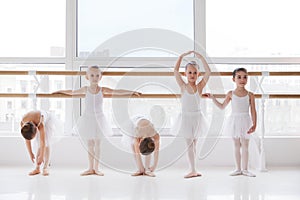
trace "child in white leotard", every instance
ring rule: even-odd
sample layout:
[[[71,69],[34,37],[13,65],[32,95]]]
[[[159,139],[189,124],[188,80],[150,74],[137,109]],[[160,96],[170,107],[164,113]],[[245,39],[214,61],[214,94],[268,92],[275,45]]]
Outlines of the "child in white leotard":
[[[36,162],[36,167],[33,171],[28,174],[30,175],[36,175],[40,173],[40,166],[44,161],[44,165],[42,173],[45,176],[49,175],[50,152],[51,142],[51,138],[54,133],[59,129],[62,129],[61,123],[51,114],[49,112],[36,110],[37,111],[31,111],[27,113],[22,117],[21,126],[21,132],[22,136],[26,139],[26,146],[29,153],[31,159],[33,163]],[[31,141],[35,141],[38,147],[36,155],[36,158],[34,154]]]
[[[228,121],[223,130],[224,132],[231,133],[234,142],[235,154],[235,158],[236,170],[231,173],[230,176],[243,175],[253,177],[256,175],[248,171],[248,160],[249,154],[248,150],[249,142],[251,135],[256,129],[256,123],[257,119],[256,115],[255,100],[254,94],[250,92],[245,89],[245,85],[247,84],[248,76],[246,68],[238,68],[233,71],[233,80],[236,84],[236,90],[228,92],[223,103],[220,103],[213,95],[209,94],[208,95],[219,108],[223,109],[229,104],[230,100],[232,104],[232,111],[231,115],[227,121]],[[250,107],[251,118],[249,114],[249,109]],[[242,156],[240,150],[240,149],[242,149]],[[242,162],[242,167],[240,166]]]
[[[102,138],[106,135],[112,135],[112,131],[111,127],[104,114],[103,109],[103,94],[114,95],[135,95],[139,96],[141,94],[133,91],[123,90],[115,90],[105,87],[100,87],[98,84],[102,77],[102,75],[99,66],[92,66],[87,69],[86,75],[86,79],[89,80],[90,86],[85,86],[77,90],[62,90],[53,93],[57,93],[71,95],[85,94],[85,110],[83,115],[79,119],[77,128],[81,137],[83,141],[87,143],[88,151],[88,155],[89,165],[88,169],[81,174],[82,176],[89,175],[96,175],[103,176],[104,174],[99,171],[100,149],[100,143]]]
[[[174,70],[174,74],[177,82],[181,89],[181,93],[182,113],[179,119],[175,126],[180,126],[177,131],[180,135],[184,137],[188,146],[188,155],[191,171],[184,178],[190,178],[194,177],[201,176],[201,174],[197,172],[196,167],[195,160],[196,148],[197,140],[200,134],[205,134],[207,130],[207,125],[206,120],[201,111],[200,106],[200,100],[202,93],[202,91],[206,84],[209,78],[211,72],[209,67],[206,61],[202,55],[194,51],[190,51],[179,56]],[[179,72],[180,65],[183,57],[188,55],[194,53],[197,58],[200,59],[203,64],[205,71],[202,80],[198,83],[196,83],[197,79],[200,74],[198,64],[195,62],[191,62],[186,65],[185,70],[185,74],[189,83],[184,82],[180,73]]]

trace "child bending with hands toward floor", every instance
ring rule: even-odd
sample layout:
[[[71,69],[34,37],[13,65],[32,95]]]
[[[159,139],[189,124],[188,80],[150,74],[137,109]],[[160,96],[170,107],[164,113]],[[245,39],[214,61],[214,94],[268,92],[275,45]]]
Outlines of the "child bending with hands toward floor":
[[[50,175],[49,174],[50,154],[51,138],[55,131],[62,128],[62,124],[50,113],[46,111],[34,110],[36,111],[31,111],[27,113],[23,116],[20,124],[21,128],[21,135],[25,138],[26,146],[32,162],[36,164],[36,168],[28,175],[35,175],[40,174],[40,166],[44,163],[42,175],[46,176]],[[33,152],[32,140],[37,146],[37,151],[36,156]]]
[[[155,176],[154,172],[157,166],[158,162],[159,151],[160,143],[160,137],[151,121],[146,117],[142,115],[138,115],[131,118],[130,122],[129,135],[123,134],[122,141],[124,145],[128,146],[132,149],[138,170],[136,173],[132,174],[132,176],[140,176],[144,175],[152,177],[156,177]],[[143,163],[142,159],[142,155],[145,156],[145,163]],[[151,166],[151,157],[153,157],[153,161]]]

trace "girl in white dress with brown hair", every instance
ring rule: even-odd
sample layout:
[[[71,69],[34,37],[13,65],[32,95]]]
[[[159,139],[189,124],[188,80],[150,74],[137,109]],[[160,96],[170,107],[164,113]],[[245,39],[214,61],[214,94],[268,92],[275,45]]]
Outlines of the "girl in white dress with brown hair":
[[[224,127],[223,132],[231,134],[233,139],[234,145],[234,150],[236,170],[229,174],[232,176],[243,175],[251,177],[255,177],[255,175],[248,170],[249,152],[249,142],[251,135],[256,129],[256,125],[257,117],[255,105],[255,99],[254,94],[250,92],[245,89],[245,85],[247,84],[248,78],[247,70],[244,68],[238,68],[233,71],[233,80],[236,85],[236,89],[232,91],[228,92],[223,103],[220,103],[212,94],[208,94],[209,97],[213,99],[213,101],[220,109],[224,109],[231,101],[232,110],[231,114]],[[251,117],[249,114],[249,108],[250,109]]]
[[[99,170],[100,156],[100,144],[102,139],[106,136],[110,136],[113,134],[110,124],[106,118],[103,109],[103,94],[112,95],[135,95],[139,97],[140,93],[132,91],[126,90],[116,90],[105,87],[100,87],[99,83],[102,77],[102,75],[99,66],[90,66],[87,70],[86,74],[86,78],[90,84],[89,86],[85,86],[77,90],[61,90],[53,93],[59,94],[76,95],[85,94],[85,110],[83,114],[78,121],[77,128],[80,136],[87,145],[88,149],[88,158],[89,162],[88,169],[80,174],[83,176],[90,175],[94,175],[103,176],[104,174]]]
[[[211,71],[206,61],[202,55],[194,51],[190,51],[181,55],[180,55],[178,59],[174,69],[174,73],[177,83],[181,90],[181,100],[182,112],[180,116],[179,120],[175,125],[176,128],[173,127],[173,129],[179,129],[174,131],[178,132],[178,135],[184,137],[188,148],[188,158],[190,166],[190,171],[184,178],[191,178],[201,176],[201,174],[197,172],[196,167],[196,148],[197,140],[201,135],[205,135],[208,129],[208,125],[206,120],[201,110],[200,105],[201,98],[203,89],[206,85],[209,79]],[[185,74],[187,78],[187,84],[183,79],[179,71],[180,66],[183,58],[188,55],[193,54],[201,61],[205,70],[203,77],[199,83],[196,82],[200,74],[199,65],[194,61],[188,63],[185,67]]]
[[[27,150],[30,156],[31,161],[36,164],[36,168],[31,172],[30,171],[29,175],[35,175],[40,174],[40,166],[44,163],[42,174],[45,176],[49,176],[49,167],[50,159],[51,151],[50,153],[51,147],[51,139],[54,133],[58,131],[63,133],[63,127],[59,120],[54,117],[50,112],[45,111],[35,110],[36,111],[31,111],[27,113],[23,116],[20,124],[21,128],[21,135],[25,138]],[[36,156],[33,152],[33,147],[35,144],[37,147],[37,151]],[[32,143],[33,140],[33,145]]]

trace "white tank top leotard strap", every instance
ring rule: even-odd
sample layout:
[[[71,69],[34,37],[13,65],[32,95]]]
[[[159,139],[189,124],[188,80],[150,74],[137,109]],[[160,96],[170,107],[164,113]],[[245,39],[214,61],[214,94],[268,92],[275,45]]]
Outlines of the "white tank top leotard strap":
[[[182,109],[183,112],[197,112],[201,111],[200,104],[201,99],[199,94],[198,91],[198,89],[194,94],[190,94],[185,88],[182,93],[181,99]]]
[[[85,99],[85,112],[86,114],[103,113],[103,107],[102,109],[103,102],[103,98],[102,89],[100,88],[99,92],[95,94],[92,94],[87,88]]]
[[[250,106],[249,97],[249,93],[246,95],[242,97],[240,97],[234,94],[234,91],[232,91],[232,103],[231,101],[232,107],[232,113],[233,115],[244,114],[249,114],[249,104]]]
[[[44,111],[40,111],[40,119],[38,124],[37,125],[38,128],[43,121],[45,124],[46,119],[45,121],[46,118],[46,114],[48,114]]]

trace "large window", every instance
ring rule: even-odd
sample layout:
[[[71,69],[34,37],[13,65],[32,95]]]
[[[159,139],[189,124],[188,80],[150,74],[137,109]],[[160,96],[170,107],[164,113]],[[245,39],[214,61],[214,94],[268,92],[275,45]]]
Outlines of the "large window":
[[[235,0],[206,0],[206,25],[207,51],[211,57],[289,57],[300,56],[300,27],[296,24],[299,24],[300,14],[299,9],[300,5],[300,1],[296,0],[251,0],[247,1]]]
[[[176,51],[178,47],[182,47],[181,51],[188,49],[193,49],[193,43],[182,39],[182,37],[189,38],[192,42],[194,37],[193,0],[154,0],[150,1],[130,0],[104,0],[100,1],[96,0],[78,0],[78,57],[92,56],[97,57],[117,57],[121,56],[132,57],[165,57],[174,56],[173,54],[169,54],[168,51]]]
[[[0,6],[0,24],[1,28],[0,37],[0,57],[61,57],[65,55],[66,4],[66,0],[42,0],[44,1],[36,0],[10,0],[8,1],[1,1]]]
[[[266,136],[294,136],[299,135],[300,121],[299,109],[300,99],[265,99],[264,106],[262,99],[256,98],[256,108],[258,115],[258,124],[257,133],[261,134],[262,119],[265,123]],[[297,76],[250,76],[246,88],[250,91],[256,94],[300,94],[300,78]],[[236,67],[245,67],[249,72],[258,71],[279,72],[300,71],[300,65],[266,64],[253,65],[247,64],[240,64],[236,65],[230,64],[219,64],[215,66],[218,71],[228,71],[232,72]],[[236,88],[231,76],[215,76],[210,78],[207,89],[215,93],[225,93]],[[209,110],[208,115],[213,112],[212,108],[213,104],[208,103],[207,105]],[[225,117],[230,114],[231,106],[230,104],[226,109]],[[264,109],[265,114],[264,119],[262,116],[262,109]],[[219,84],[221,79],[221,84]]]
[[[299,13],[300,1],[296,0],[190,0],[154,0],[150,1],[130,0],[9,0],[0,2],[0,70],[35,70],[39,71],[80,70],[81,66],[100,65],[106,71],[155,71],[172,72],[178,54],[195,48],[200,51],[207,52],[209,64],[214,72],[223,71],[231,72],[237,67],[244,67],[250,71],[300,72],[300,42]],[[0,135],[17,135],[20,118],[27,111],[34,108],[33,102],[37,108],[51,111],[67,125],[66,133],[70,135],[82,108],[79,98],[37,98],[37,102],[30,98],[20,98],[0,97]],[[261,126],[263,108],[265,112],[265,120],[266,136],[299,136],[299,111],[300,100],[296,98],[275,98],[266,100],[263,107],[261,98],[256,100],[259,120],[258,126]],[[83,76],[37,76],[39,84],[33,75],[0,75],[0,93],[31,93],[38,87],[37,93],[49,93],[62,89],[75,89],[88,84]],[[144,93],[176,94],[180,92],[173,76],[124,76],[104,76],[101,82],[101,86],[134,90]],[[148,115],[158,115],[165,118],[155,117],[159,126],[167,129],[171,127],[180,111],[180,100],[176,98],[133,98],[124,100],[129,115],[144,113]],[[300,94],[300,76],[288,76],[251,76],[246,88],[257,94]],[[223,94],[235,87],[230,76],[212,76],[204,91]],[[105,98],[104,109],[113,127],[117,128],[113,106],[119,103],[117,99]],[[213,103],[206,99],[203,103],[203,111],[210,121],[218,111]],[[229,114],[230,107],[222,113]]]
[[[52,113],[65,122],[66,116],[66,102],[64,99],[42,98],[38,98],[36,102],[33,98],[0,98],[0,135],[15,135],[19,130],[19,126],[22,116],[27,112],[35,108],[39,109],[46,110]],[[28,75],[2,75],[0,81],[0,93],[23,93],[32,94],[36,88],[38,93],[50,93],[54,91],[62,89],[61,86],[65,84],[65,78],[64,76]],[[31,71],[36,70],[61,71],[65,69],[65,65],[51,64],[0,64],[0,70],[13,70],[17,71],[22,70],[26,70]],[[11,87],[8,91],[8,86]]]

